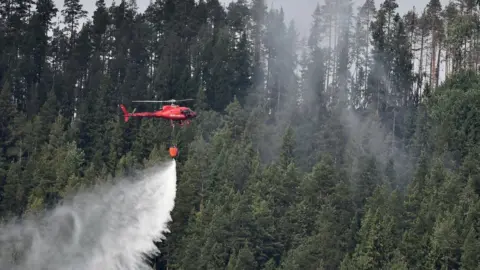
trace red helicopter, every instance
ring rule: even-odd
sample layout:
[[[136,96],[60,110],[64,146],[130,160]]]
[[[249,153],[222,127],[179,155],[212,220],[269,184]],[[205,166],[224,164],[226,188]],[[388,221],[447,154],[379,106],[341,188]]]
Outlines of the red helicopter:
[[[190,124],[191,119],[195,118],[198,115],[194,111],[187,107],[179,106],[174,104],[175,102],[180,101],[189,101],[194,99],[188,99],[178,100],[170,99],[172,100],[160,101],[150,100],[146,100],[132,101],[134,102],[157,103],[172,103],[169,105],[164,105],[161,110],[150,112],[135,112],[136,108],[132,113],[129,113],[124,105],[122,104],[119,105],[123,112],[124,116],[124,121],[127,123],[130,117],[136,117],[159,118],[166,119],[171,121],[172,129],[176,126],[173,124],[178,123],[181,127],[185,124]],[[169,153],[171,157],[175,159],[178,155],[178,149],[173,143],[169,148]],[[173,135],[173,129],[172,132]]]
[[[124,116],[124,121],[127,123],[130,117],[136,117],[159,118],[166,119],[171,121],[172,127],[174,127],[174,123],[178,123],[181,127],[185,124],[190,124],[191,119],[195,118],[198,115],[194,111],[187,107],[179,106],[173,103],[180,101],[189,101],[194,99],[186,99],[180,100],[170,99],[172,100],[161,101],[149,100],[145,100],[131,101],[133,102],[156,103],[172,103],[169,105],[164,105],[161,110],[150,112],[135,112],[136,108],[132,113],[129,113],[124,105],[120,103],[120,108],[122,109]]]

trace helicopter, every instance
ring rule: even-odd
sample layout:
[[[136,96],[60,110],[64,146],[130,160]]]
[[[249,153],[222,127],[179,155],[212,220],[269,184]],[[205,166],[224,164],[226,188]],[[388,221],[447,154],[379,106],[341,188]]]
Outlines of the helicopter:
[[[185,101],[190,101],[194,99],[188,99],[178,100],[172,99],[170,100],[161,101],[151,100],[137,100],[131,102],[156,103],[172,103],[169,105],[164,105],[161,110],[157,110],[152,112],[135,112],[136,108],[130,114],[122,103],[119,105],[123,113],[125,122],[129,121],[130,117],[162,118],[163,119],[170,120],[172,128],[172,137],[173,135],[173,131],[175,127],[175,123],[177,123],[181,126],[185,125],[189,125],[191,120],[197,116],[197,113],[192,110],[188,107],[180,106],[175,104],[176,102]],[[174,159],[178,157],[178,149],[176,145],[172,142],[169,148],[170,157]]]
[[[181,126],[190,124],[191,120],[197,116],[197,113],[192,110],[188,107],[180,106],[174,103],[184,101],[190,101],[194,99],[185,99],[179,100],[171,99],[163,101],[151,100],[137,100],[131,102],[144,103],[172,103],[169,105],[164,105],[161,110],[157,110],[152,112],[135,112],[136,108],[130,114],[122,103],[119,105],[123,112],[125,122],[129,121],[130,117],[136,117],[157,118],[166,119],[171,121],[172,128],[176,122]]]

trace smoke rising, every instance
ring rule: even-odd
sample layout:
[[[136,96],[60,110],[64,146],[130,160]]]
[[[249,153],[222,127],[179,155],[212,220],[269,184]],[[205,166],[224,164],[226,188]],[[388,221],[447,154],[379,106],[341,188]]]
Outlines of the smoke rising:
[[[104,270],[125,269],[151,269],[144,260],[145,256],[156,254],[158,250],[153,241],[164,239],[164,233],[169,232],[167,224],[171,219],[170,213],[173,209],[176,191],[176,163],[173,161],[143,172],[133,179],[120,179],[113,184],[95,187],[91,191],[78,194],[67,200],[56,208],[41,215],[33,217],[17,222],[13,221],[0,229],[0,269],[47,269],[51,270],[62,269],[80,269],[87,270],[100,269]]]
[[[357,171],[357,161],[368,156],[374,156],[380,165],[378,170],[383,171],[392,162],[400,183],[409,178],[412,171],[412,160],[404,149],[405,140],[401,137],[407,115],[402,109],[396,108],[394,113],[389,110],[379,115],[368,105],[375,105],[368,98],[369,91],[376,94],[382,91],[389,93],[396,90],[391,88],[390,71],[382,65],[371,65],[375,61],[384,61],[373,57],[373,38],[370,26],[376,19],[377,8],[374,2],[366,1],[340,0],[342,1],[320,1],[315,9],[311,9],[302,17],[310,22],[305,29],[305,24],[297,24],[297,20],[290,22],[285,18],[291,17],[291,10],[262,1],[268,8],[264,13],[264,7],[259,4],[253,7],[256,14],[264,14],[262,30],[263,51],[260,65],[264,80],[254,90],[255,97],[263,97],[262,103],[266,117],[275,120],[266,121],[260,136],[255,139],[264,161],[269,162],[277,157],[282,143],[282,139],[287,127],[292,127],[295,133],[298,163],[308,163],[305,168],[311,167],[318,159],[319,154],[329,153],[339,160],[347,159],[354,163],[351,167],[351,176]],[[381,82],[379,87],[369,80]],[[392,102],[390,107],[399,107]],[[254,32],[252,39],[256,37]]]

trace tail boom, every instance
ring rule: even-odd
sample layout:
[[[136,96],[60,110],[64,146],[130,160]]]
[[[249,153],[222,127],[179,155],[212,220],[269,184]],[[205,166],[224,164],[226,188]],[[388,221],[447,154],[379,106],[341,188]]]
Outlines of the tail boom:
[[[128,112],[126,108],[123,104],[121,104],[119,105],[122,110],[125,122],[128,122],[129,118],[132,117],[148,117],[146,118],[157,117],[155,114],[156,113],[146,112],[135,112],[135,110],[131,113]]]

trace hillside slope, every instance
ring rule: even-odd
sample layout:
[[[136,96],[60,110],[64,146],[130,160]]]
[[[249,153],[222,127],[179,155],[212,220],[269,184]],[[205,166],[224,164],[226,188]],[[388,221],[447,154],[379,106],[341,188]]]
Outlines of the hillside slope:
[[[199,1],[157,0],[143,13],[138,13],[130,0],[107,7],[102,0],[96,1],[97,9],[86,24],[80,26],[78,20],[87,16],[77,0],[67,0],[63,12],[58,11],[51,0],[0,5],[0,215],[6,220],[54,206],[67,195],[103,181],[108,181],[169,159],[166,146],[175,142],[180,149],[178,191],[167,241],[158,244],[162,253],[151,262],[158,269],[407,269],[429,268],[472,269],[477,265],[479,244],[476,230],[479,187],[476,164],[479,160],[477,98],[479,76],[476,72],[478,33],[473,22],[478,22],[478,4],[440,6],[439,0],[431,0],[422,15],[414,10],[404,15],[395,13],[400,1],[385,0],[377,11],[372,0],[367,0],[355,13],[349,0],[330,0],[312,12],[312,28],[307,40],[298,40],[294,22],[284,22],[284,10],[267,9],[263,0],[237,1],[223,8],[217,0]],[[169,122],[159,119],[133,119],[124,124],[119,104],[138,111],[155,110],[154,105],[131,103],[137,99],[171,99],[196,98],[188,105],[200,115],[189,125],[172,130]],[[63,23],[55,26],[52,19],[58,14]]]

